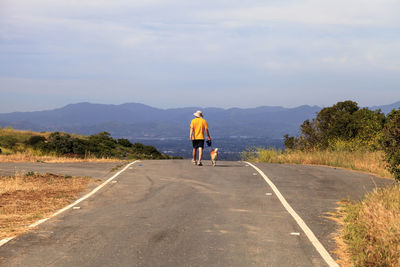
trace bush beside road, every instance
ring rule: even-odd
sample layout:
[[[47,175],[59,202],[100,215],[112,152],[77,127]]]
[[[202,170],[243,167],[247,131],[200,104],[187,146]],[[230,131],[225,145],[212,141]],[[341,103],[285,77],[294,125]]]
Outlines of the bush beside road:
[[[105,132],[87,136],[56,132],[51,133],[47,132],[39,133],[35,132],[14,130],[11,128],[0,129],[0,162],[31,161],[61,162],[90,161],[102,161],[128,159],[168,159],[173,158],[159,152],[156,148],[150,145],[144,145],[140,143],[132,143],[126,139],[115,139],[111,137],[109,133]]]

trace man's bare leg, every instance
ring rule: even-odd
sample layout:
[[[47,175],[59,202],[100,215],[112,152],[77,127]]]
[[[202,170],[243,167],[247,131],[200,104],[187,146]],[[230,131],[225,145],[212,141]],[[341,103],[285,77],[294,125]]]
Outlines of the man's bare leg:
[[[197,148],[199,149],[199,163],[201,163],[203,152],[203,148],[201,147]]]
[[[193,163],[196,163],[197,149],[193,148]]]

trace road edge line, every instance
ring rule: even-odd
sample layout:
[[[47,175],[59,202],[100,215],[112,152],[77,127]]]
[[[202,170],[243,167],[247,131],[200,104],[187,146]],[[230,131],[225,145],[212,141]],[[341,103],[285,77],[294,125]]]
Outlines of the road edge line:
[[[134,161],[128,164],[121,170],[95,188],[90,192],[84,196],[80,198],[71,204],[70,204],[54,213],[48,217],[37,221],[30,225],[26,227],[31,228],[35,227],[56,216],[71,208],[77,204],[85,200],[94,194],[114,179],[118,176],[128,168],[135,163],[139,161],[137,160]],[[2,246],[13,239],[17,237],[18,236],[15,236],[11,237],[0,240],[0,247]]]
[[[321,256],[330,267],[339,267],[339,266],[322,244],[320,242],[315,235],[298,214],[294,210],[286,200],[275,185],[273,183],[259,168],[249,162],[245,161],[245,163],[253,167],[264,179],[269,185],[285,208],[290,214],[294,219],[306,235],[315,248]]]

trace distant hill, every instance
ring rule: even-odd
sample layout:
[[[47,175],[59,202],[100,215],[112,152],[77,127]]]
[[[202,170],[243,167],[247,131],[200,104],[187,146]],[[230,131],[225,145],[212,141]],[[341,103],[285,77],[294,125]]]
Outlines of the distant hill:
[[[393,109],[398,109],[400,106],[400,101],[396,102],[392,104],[379,106],[374,106],[370,108],[373,110],[375,110],[380,109],[383,113],[387,114],[388,113]]]
[[[68,105],[58,109],[34,112],[19,112],[0,114],[0,127],[10,126],[16,129],[39,131],[59,131],[89,135],[108,130],[114,138],[164,138],[187,137],[189,125],[195,111],[202,108],[194,107],[167,109],[160,109],[138,103],[129,103],[117,105],[82,103]],[[297,135],[301,124],[304,120],[314,118],[316,114],[322,107],[305,105],[293,108],[286,108],[278,106],[266,106],[245,109],[237,108],[224,109],[220,108],[203,108],[203,113],[209,124],[212,137],[250,137],[274,139],[282,139],[283,134]],[[400,108],[400,101],[389,105],[371,107],[371,109],[380,109],[387,114],[394,108]]]
[[[195,107],[168,109],[160,109],[137,103],[129,103],[118,105],[95,104],[89,103],[79,103],[52,110],[33,112],[19,112],[0,114],[0,127],[10,126],[17,129],[25,129],[37,131],[61,131],[82,134],[93,134],[102,131],[109,131],[114,137],[123,138],[151,138],[174,137],[188,137],[188,128],[194,112],[201,108]],[[236,108],[225,109],[217,108],[202,108],[203,113],[209,124],[212,137],[227,137],[231,136],[281,138],[286,133],[296,135],[300,125],[304,120],[313,118],[321,108],[317,106],[303,106],[292,108],[266,106],[246,109]]]

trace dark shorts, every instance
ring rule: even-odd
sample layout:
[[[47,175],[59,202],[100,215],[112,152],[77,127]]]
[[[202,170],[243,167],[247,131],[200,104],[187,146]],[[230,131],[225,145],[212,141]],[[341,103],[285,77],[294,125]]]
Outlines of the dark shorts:
[[[203,148],[204,148],[204,140],[192,140],[193,149],[194,148],[196,149],[200,147]]]

